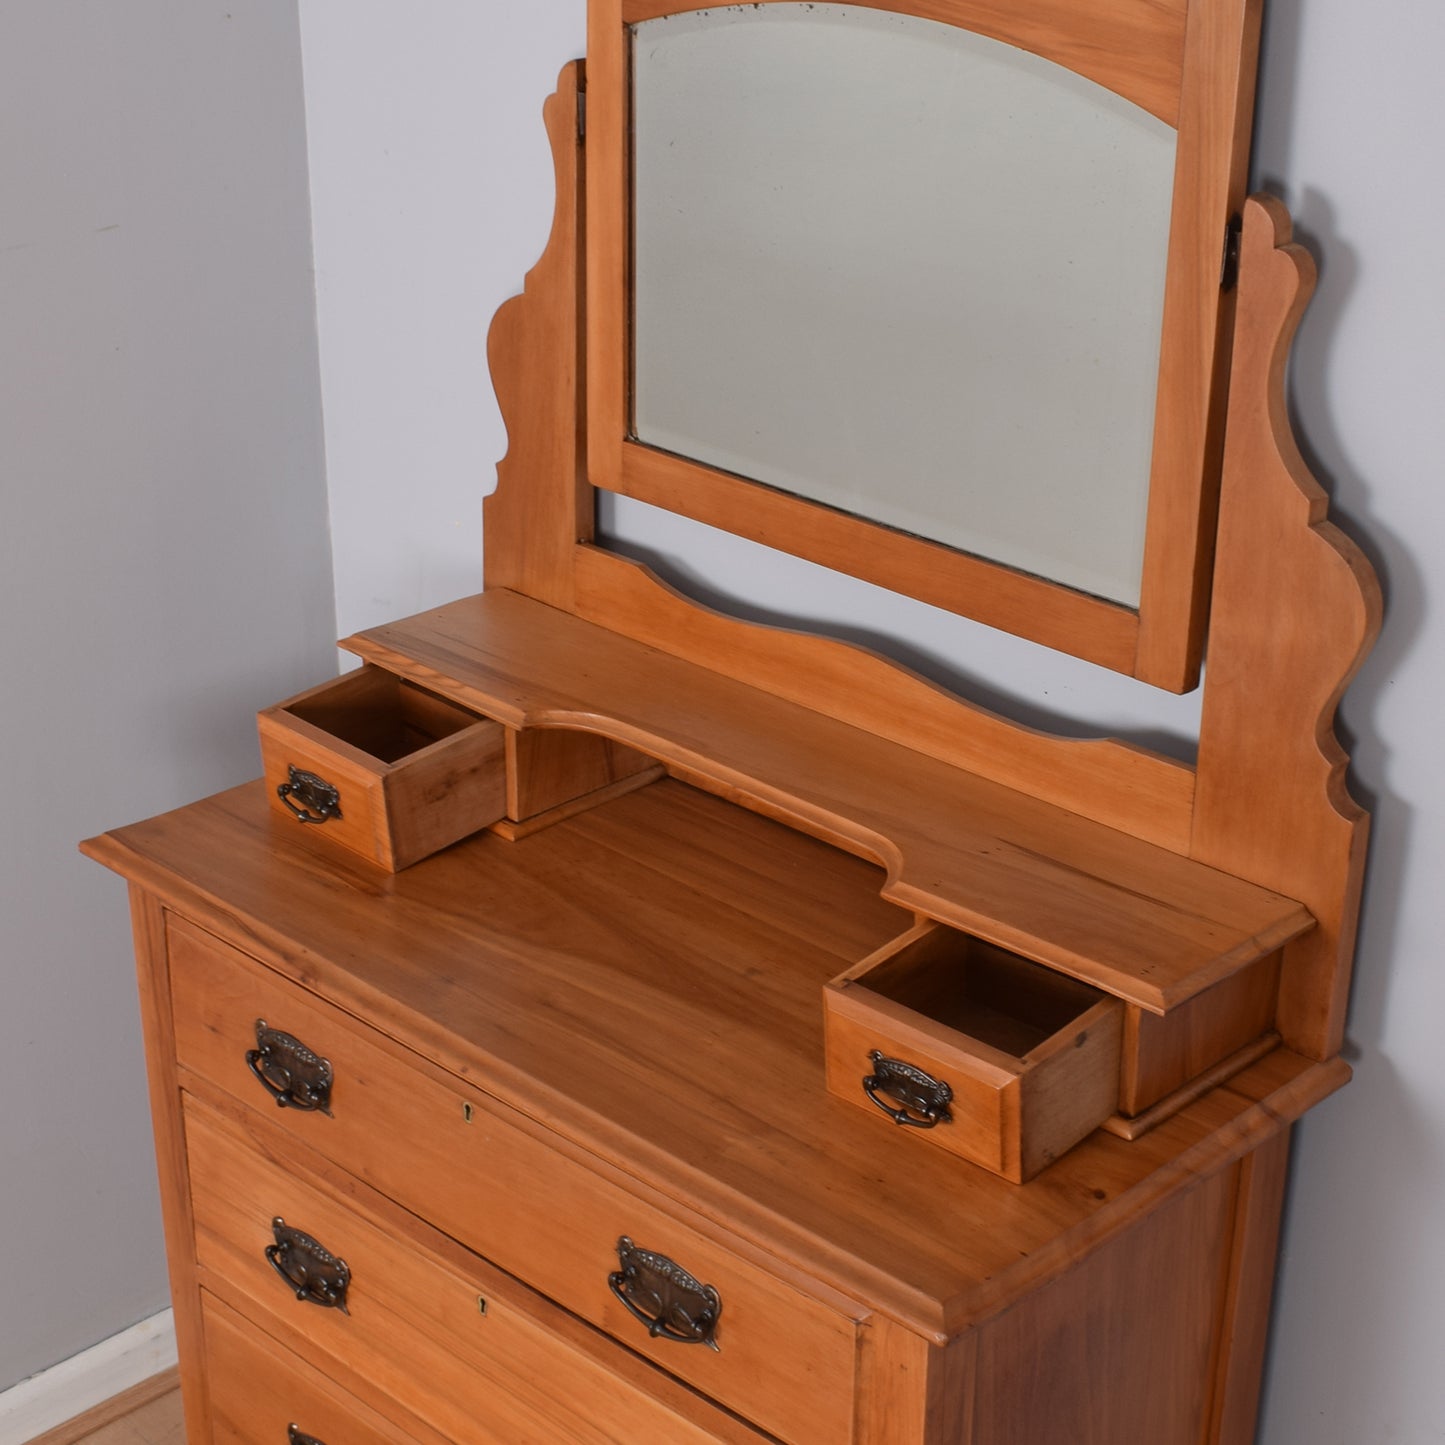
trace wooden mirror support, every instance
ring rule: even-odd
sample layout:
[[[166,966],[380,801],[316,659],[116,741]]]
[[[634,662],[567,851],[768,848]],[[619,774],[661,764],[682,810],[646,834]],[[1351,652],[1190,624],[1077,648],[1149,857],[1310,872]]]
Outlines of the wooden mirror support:
[[[1366,834],[1333,729],[1336,704],[1380,625],[1379,589],[1301,462],[1285,416],[1284,367],[1314,275],[1277,201],[1245,204],[1201,734],[1196,767],[1118,742],[1062,740],[1003,721],[860,649],[712,614],[592,541],[585,188],[578,63],[545,108],[558,179],[555,225],[543,258],[493,323],[489,355],[511,442],[485,513],[487,592],[347,640],[372,670],[263,714],[271,777],[89,842],[86,851],[130,880],[189,1440],[284,1438],[287,1428],[365,1442],[554,1439],[848,1445],[1036,1445],[1041,1440],[1246,1445],[1253,1439],[1292,1123],[1349,1078],[1341,1050]],[[340,760],[331,788],[278,797]]]
[[[1038,54],[1111,89],[1177,129],[1178,142],[1140,605],[1132,609],[632,441],[628,398],[630,209],[627,26],[702,6],[677,0],[595,0],[589,8],[587,311],[589,479],[593,485],[666,508],[1175,691],[1187,691],[1197,682],[1207,609],[1233,304],[1233,263],[1222,264],[1243,202],[1261,15],[1258,0],[1169,0],[1156,4],[1002,6],[977,0],[889,0],[886,9],[956,25]]]

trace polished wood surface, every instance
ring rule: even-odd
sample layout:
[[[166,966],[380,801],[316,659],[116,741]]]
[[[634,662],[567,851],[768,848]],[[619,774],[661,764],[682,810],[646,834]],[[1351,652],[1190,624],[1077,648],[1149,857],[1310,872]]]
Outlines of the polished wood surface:
[[[874,1075],[873,1051],[920,1070],[952,1091],[947,1121],[919,1132],[919,1138],[1020,1183],[1034,1176],[1115,1112],[1119,1102],[1122,1005],[1064,977],[925,922],[828,984],[824,991],[827,1087],[838,1097],[870,1111],[881,1107],[862,1084]]]
[[[1194,772],[1183,762],[1112,740],[1063,738],[1010,722],[858,646],[783,628],[762,628],[698,606],[669,588],[639,563],[596,547],[579,547],[575,555],[576,615],[626,636],[950,764],[1178,852],[1188,851]]]
[[[884,8],[962,26],[1032,51],[1114,89],[1175,127],[1178,134],[1141,593],[1138,609],[1122,607],[632,441],[628,411],[630,186],[628,24],[697,6],[684,0],[594,0],[589,7],[586,321],[588,476],[593,486],[638,498],[1178,692],[1196,685],[1204,640],[1234,297],[1220,282],[1226,228],[1243,201],[1261,12],[1260,0],[1114,0],[1085,7],[1044,0],[1020,7],[987,0],[890,0]]]
[[[1118,744],[1050,739],[968,706],[862,650],[708,614],[593,543],[585,416],[621,416],[621,376],[595,323],[622,306],[621,116],[604,94],[582,160],[575,65],[545,111],[559,182],[548,252],[495,322],[489,345],[512,445],[487,512],[488,593],[363,635],[348,645],[432,707],[472,709],[495,742],[493,827],[394,873],[277,811],[272,779],[91,840],[85,851],[129,879],[190,1445],[283,1440],[290,1422],[335,1441],[547,1445],[559,1439],[861,1445],[1249,1445],[1258,1401],[1291,1124],[1350,1077],[1338,1056],[1366,834],[1333,732],[1334,705],[1379,624],[1379,592],[1362,558],[1330,526],[1286,424],[1283,366],[1311,275],[1275,203],[1250,203],[1244,228],[1210,660],[1197,769]],[[990,0],[901,0],[897,8],[968,20],[1044,52],[1096,24],[1130,34],[1073,63],[1159,98],[1177,75],[1184,208],[1200,252],[1242,169],[1258,0],[1107,0],[1087,15],[1041,0],[1038,36]],[[881,1019],[954,1051],[983,1090],[967,1129],[994,1110],[1009,1183],[826,1088],[823,990],[861,970],[878,988],[849,1050]],[[653,1337],[606,1285],[623,1234],[721,1290],[717,1351]],[[939,935],[940,921],[1032,961],[1006,977],[1015,1003],[964,1008],[897,940]],[[299,1302],[262,1255],[274,1214],[320,1234],[356,1267],[350,1318]],[[246,1062],[262,1018],[328,1058],[336,1074],[330,1114],[277,1107]],[[1180,573],[1170,621],[1140,649],[1135,669],[1171,686],[1187,679],[1199,634],[1202,557],[1158,549]],[[1220,378],[1231,307],[1170,292],[1183,348]],[[593,85],[620,96],[622,20],[660,12],[651,0],[608,0],[593,7]],[[1160,435],[1202,437],[1208,467],[1220,421],[1207,389],[1171,397]],[[1069,1129],[1028,1126],[1022,1086],[1049,1064],[1040,1113]],[[1210,531],[1187,487],[1169,504]]]
[[[1343,1064],[1313,1068],[1281,1049],[1133,1144],[1098,1133],[1023,1188],[913,1142],[828,1094],[822,1076],[822,985],[907,925],[877,894],[878,874],[867,865],[721,801],[666,781],[514,844],[484,835],[394,876],[309,845],[270,811],[254,784],[96,841],[92,853],[165,895],[203,926],[225,933],[383,1033],[400,1038],[444,1074],[463,1079],[627,1177],[651,1179],[658,1204],[725,1227],[775,1263],[806,1257],[813,1280],[937,1338],[1005,1307],[1063,1262],[1120,1229],[1184,1179],[1238,1157],[1348,1076]],[[877,1179],[889,1179],[890,1212],[911,1222],[905,1234],[877,1227]]]
[[[1331,1057],[1342,1046],[1369,820],[1347,789],[1348,757],[1334,732],[1337,703],[1379,632],[1383,608],[1378,579],[1358,547],[1327,519],[1328,498],[1303,464],[1289,424],[1285,380],[1289,345],[1314,286],[1314,265],[1307,252],[1292,242],[1289,217],[1279,201],[1256,197],[1248,206],[1243,239],[1232,414],[1226,451],[1213,610],[1210,675],[1201,722],[1192,856],[1287,892],[1309,907],[1319,926],[1284,951],[1278,1025],[1288,1045],[1317,1059]]]
[[[347,639],[347,648],[512,726],[574,726],[615,738],[656,757],[676,773],[882,863],[889,869],[883,896],[1159,1012],[1259,959],[1309,927],[1309,915],[1292,901],[834,720],[513,594],[492,592]]]
[[[522,294],[502,305],[493,320],[487,341],[491,376],[507,425],[510,448],[498,467],[498,489],[484,501],[484,570],[489,585],[514,588],[558,607],[573,605],[571,558],[575,545],[593,535],[592,491],[585,481],[583,412],[584,404],[581,146],[578,115],[583,65],[576,61],[564,68],[543,113],[557,177],[553,231],[543,256],[529,274]]]
[[[497,723],[466,712],[382,670],[366,666],[261,712],[257,719],[263,766],[274,809],[299,825],[324,829],[327,837],[391,870],[400,869],[505,816],[508,792],[505,730]],[[296,810],[304,805],[286,794],[293,767],[312,774],[335,788],[340,800],[337,816],[323,817],[308,808],[306,820]]]
[[[271,1121],[235,1117],[188,1097],[185,1113],[195,1172],[198,1274],[203,1286],[379,1410],[396,1406],[450,1440],[605,1445],[628,1437],[687,1445],[744,1445],[762,1438],[482,1260],[469,1254],[338,1170],[325,1170],[266,1127]],[[345,1260],[351,1275],[344,1312],[301,1301],[264,1257],[277,1215]],[[501,1160],[468,1171],[472,1188],[516,1189]]]
[[[1180,0],[1099,0],[1084,13],[1068,0],[1036,0],[1026,8],[1000,0],[878,0],[874,7],[962,27],[1029,51],[1085,75],[1153,113],[1170,125],[1176,125],[1185,41],[1186,4]],[[620,0],[620,19],[626,25],[665,15],[709,8],[708,0]]]

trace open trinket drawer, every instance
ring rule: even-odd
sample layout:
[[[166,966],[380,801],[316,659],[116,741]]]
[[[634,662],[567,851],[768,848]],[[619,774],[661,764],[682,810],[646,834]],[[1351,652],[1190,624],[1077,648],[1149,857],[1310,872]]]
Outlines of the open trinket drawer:
[[[931,1142],[1017,1182],[1030,1178],[1099,1125],[1118,1106],[1123,1004],[1099,991],[954,930],[926,921],[830,983],[824,991],[827,1080],[831,1092],[918,1130]]]

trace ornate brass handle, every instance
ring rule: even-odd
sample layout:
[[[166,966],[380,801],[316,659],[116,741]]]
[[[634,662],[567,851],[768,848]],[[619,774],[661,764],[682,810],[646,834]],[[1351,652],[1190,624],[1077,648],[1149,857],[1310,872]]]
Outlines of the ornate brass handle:
[[[277,794],[283,803],[302,824],[323,824],[329,820],[342,818],[338,789],[320,777],[291,765],[288,769],[288,781],[277,786]]]
[[[620,1268],[608,1276],[608,1285],[630,1314],[646,1327],[650,1336],[682,1343],[701,1343],[716,1351],[721,1350],[714,1336],[722,1306],[718,1291],[710,1285],[703,1285],[669,1258],[640,1249],[625,1235],[617,1244]]]
[[[318,1438],[302,1432],[296,1424],[288,1424],[288,1445],[326,1445]]]
[[[247,1065],[279,1106],[292,1108],[305,1112],[320,1112],[331,1117],[330,1098],[334,1072],[329,1061],[318,1056],[293,1036],[269,1027],[265,1020],[257,1019],[255,1026],[257,1047],[244,1055]]]
[[[862,1086],[871,1101],[898,1125],[932,1129],[939,1124],[953,1122],[950,1106],[953,1097],[950,1085],[903,1061],[885,1057],[878,1049],[868,1055],[874,1071],[862,1079]],[[896,1101],[899,1107],[888,1104],[880,1095],[886,1095]]]
[[[284,1219],[277,1217],[272,1222],[275,1244],[265,1247],[265,1256],[277,1273],[294,1291],[297,1299],[349,1314],[346,1298],[351,1276],[347,1263],[333,1255],[310,1236],[286,1225]]]

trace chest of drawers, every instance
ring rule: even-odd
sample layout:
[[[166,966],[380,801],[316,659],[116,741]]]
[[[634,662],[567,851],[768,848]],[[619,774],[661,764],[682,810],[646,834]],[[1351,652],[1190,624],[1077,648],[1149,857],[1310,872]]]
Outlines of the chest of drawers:
[[[191,1441],[285,1441],[289,1426],[316,1440],[725,1442],[772,1439],[795,1445],[1023,1445],[1056,1438],[1115,1444],[1246,1440],[1229,1421],[1250,1417],[1289,1121],[1344,1074],[1278,1050],[1140,1141],[1099,1133],[1022,1188],[912,1141],[828,1093],[823,1076],[822,985],[907,925],[868,864],[679,783],[665,780],[518,843],[485,834],[392,877],[287,825],[254,784],[94,842],[90,851],[132,879]],[[327,1063],[327,1089],[287,1089],[298,1058]],[[301,1050],[259,1056],[258,1027]],[[640,1285],[626,1288],[627,1245],[646,1256]]]

